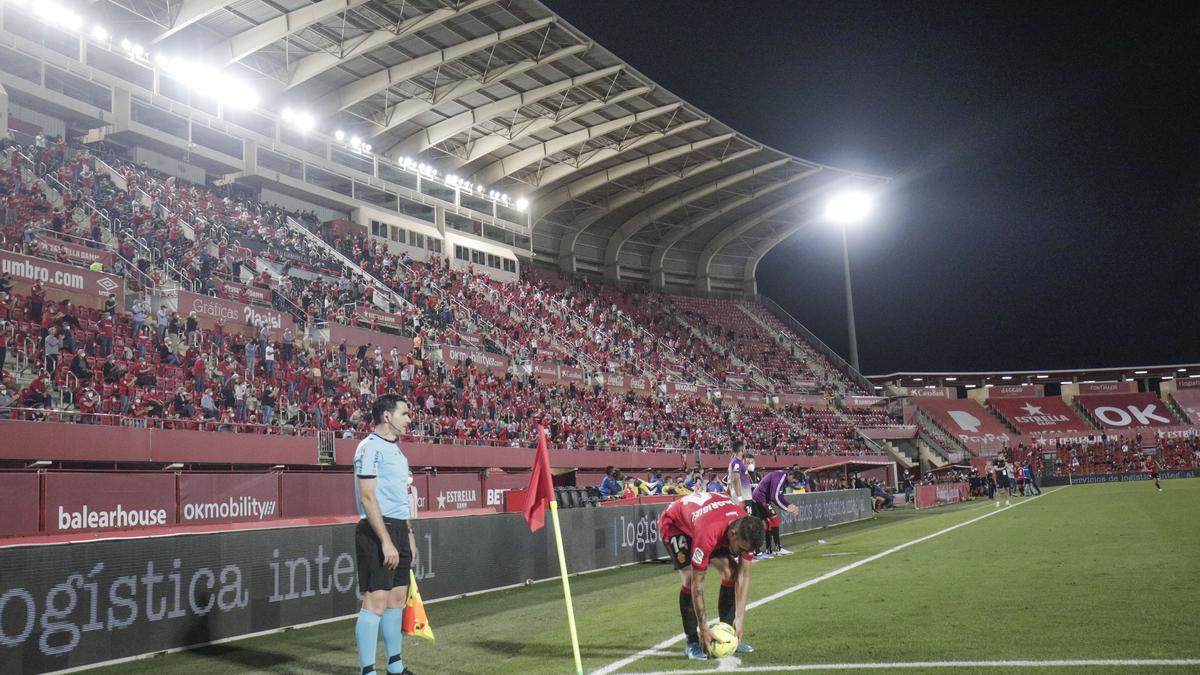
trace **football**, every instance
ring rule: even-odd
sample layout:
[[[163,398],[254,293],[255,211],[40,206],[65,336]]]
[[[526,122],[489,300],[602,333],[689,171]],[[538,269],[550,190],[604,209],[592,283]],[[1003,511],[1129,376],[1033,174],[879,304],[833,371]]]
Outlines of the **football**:
[[[727,623],[719,622],[710,627],[711,642],[710,643],[710,654],[716,657],[725,657],[734,654],[738,645],[738,639],[735,629]]]

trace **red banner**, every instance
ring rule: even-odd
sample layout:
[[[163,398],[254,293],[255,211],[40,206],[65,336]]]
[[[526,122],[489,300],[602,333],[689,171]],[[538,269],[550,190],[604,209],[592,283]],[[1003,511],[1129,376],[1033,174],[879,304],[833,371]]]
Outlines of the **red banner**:
[[[470,359],[476,367],[489,369],[498,375],[503,376],[509,368],[509,358],[483,351],[451,346],[442,346],[442,359],[450,366],[456,365],[457,361]]]
[[[0,504],[4,504],[0,511],[0,536],[14,536],[37,533],[39,529],[39,510],[40,478],[37,473],[0,473]]]
[[[652,382],[646,378],[642,377],[630,377],[627,381],[627,387],[635,391],[646,392],[650,391],[652,386]]]
[[[198,318],[214,322],[218,319],[224,320],[226,326],[232,328],[243,326],[253,327],[265,322],[272,331],[282,331],[294,327],[292,318],[289,314],[271,309],[245,304],[235,301],[197,294],[180,290],[177,296],[177,311],[184,317],[188,316],[191,312],[195,312]]]
[[[197,474],[187,473],[180,475],[179,484],[180,524],[273,520],[280,517],[279,502],[278,476],[270,473],[254,473],[250,474],[230,473]]]
[[[176,520],[175,474],[169,473],[114,473],[54,472],[45,474],[44,516],[46,532],[125,529],[175,524]]]
[[[0,272],[11,274],[15,288],[24,294],[35,282],[40,282],[49,289],[74,293],[99,298],[111,292],[115,295],[119,307],[124,305],[124,288],[123,281],[120,277],[24,255],[0,250]]]
[[[889,427],[878,427],[862,428],[856,429],[860,435],[866,438],[878,440],[887,439],[911,439],[916,437],[918,428],[914,425],[898,425]]]
[[[1014,398],[989,399],[989,403],[1021,433],[1052,433],[1087,431],[1089,426],[1059,397],[1024,397]]]
[[[226,281],[221,281],[220,285],[222,289],[232,299],[239,299],[243,290],[249,300],[262,304],[271,305],[271,291],[266,289],[254,286],[250,286]]]
[[[35,238],[40,249],[52,255],[64,257],[69,260],[86,264],[98,262],[108,266],[113,265],[113,255],[109,250],[90,248],[86,246],[52,237],[40,236]]]
[[[1090,415],[1106,429],[1121,429],[1137,427],[1147,427],[1170,426],[1178,424],[1164,403],[1151,392],[1078,396],[1075,400],[1088,411]]]
[[[405,325],[405,320],[403,316],[393,314],[377,310],[371,308],[361,307],[355,313],[355,317],[360,321],[367,324],[374,322],[378,325],[400,328]]]
[[[1177,404],[1184,414],[1192,424],[1200,424],[1200,390],[1190,389],[1188,390],[1172,392],[1172,396]]]
[[[436,475],[429,475],[428,480],[428,489],[427,510],[435,512],[444,511],[451,511],[482,507],[483,501],[481,493],[482,487],[482,481],[478,473],[443,473]]]
[[[1174,381],[1177,389],[1190,389],[1195,388],[1200,389],[1200,377],[1190,376],[1187,378],[1178,378]]]
[[[561,366],[558,368],[559,374],[559,379],[565,383],[573,382],[582,383],[585,379],[585,373],[584,368],[567,366]]]
[[[922,399],[917,402],[917,406],[936,421],[945,431],[962,443],[976,449],[991,449],[1013,444],[1013,439],[1008,429],[988,411],[972,399]]]
[[[761,407],[765,406],[764,395],[760,392],[750,391],[739,389],[720,389],[721,397],[725,402],[745,406],[756,406]]]
[[[945,483],[929,485],[918,485],[915,489],[915,508],[920,509],[933,507],[965,501],[970,498],[970,486],[966,483]]]
[[[886,404],[888,400],[886,397],[872,396],[846,396],[843,400],[843,407],[851,408],[872,407]]]
[[[1078,395],[1128,393],[1135,393],[1138,391],[1136,382],[1131,381],[1127,382],[1078,383]]]
[[[914,398],[944,398],[953,399],[957,398],[957,389],[953,387],[945,387],[929,386],[918,388],[910,387],[904,389],[904,395]]]
[[[1044,386],[1040,385],[990,385],[986,388],[986,392],[989,399],[996,398],[1039,398],[1044,396]]]

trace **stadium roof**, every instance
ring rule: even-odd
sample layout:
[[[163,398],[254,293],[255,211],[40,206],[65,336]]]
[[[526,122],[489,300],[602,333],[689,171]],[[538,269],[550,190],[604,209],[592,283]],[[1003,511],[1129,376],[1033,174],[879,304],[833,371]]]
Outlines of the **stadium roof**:
[[[647,78],[534,0],[110,0],[106,6],[123,9],[120,24],[157,52],[198,55],[210,65],[223,67],[252,83],[267,107],[308,112],[322,127],[360,136],[380,155],[418,159],[478,184],[528,198],[534,254],[572,271],[602,272],[611,279],[635,279],[673,288],[753,292],[756,264],[769,250],[816,219],[816,208],[832,190],[873,189],[887,179],[834,168],[783,153],[736,132]]]

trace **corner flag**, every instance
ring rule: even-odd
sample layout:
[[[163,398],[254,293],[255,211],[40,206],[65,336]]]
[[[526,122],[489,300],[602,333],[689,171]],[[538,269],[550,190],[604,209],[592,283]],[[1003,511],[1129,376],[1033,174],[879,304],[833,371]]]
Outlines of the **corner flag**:
[[[404,634],[421,637],[431,641],[435,639],[428,622],[413,570],[410,569],[410,582],[408,590],[408,596],[402,622],[402,630]]]
[[[545,511],[554,500],[554,496],[548,452],[548,448],[544,429],[539,426],[537,450],[531,472],[530,482],[527,494],[524,514],[532,533],[544,527]]]

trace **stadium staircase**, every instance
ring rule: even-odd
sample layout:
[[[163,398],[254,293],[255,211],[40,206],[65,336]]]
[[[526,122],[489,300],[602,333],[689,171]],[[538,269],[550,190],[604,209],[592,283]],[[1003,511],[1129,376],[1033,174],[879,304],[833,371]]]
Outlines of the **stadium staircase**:
[[[1071,409],[1088,425],[1090,429],[1097,430],[1102,430],[1103,426],[1094,418],[1086,408],[1078,403],[1076,398],[1072,398],[1068,404]]]
[[[972,457],[976,454],[960,442],[954,439],[952,435],[940,426],[934,418],[918,408],[916,421],[918,429],[918,438],[924,442],[944,460],[949,461],[951,453],[959,453],[964,459]]]
[[[798,345],[818,357],[810,361],[820,361],[822,366],[839,374],[831,380],[845,379],[847,385],[856,385],[859,389],[858,393],[866,395],[874,391],[874,385],[832,349],[826,345],[814,334],[773,300],[761,294],[756,297],[759,307],[752,307],[748,310],[775,330],[787,336]]]
[[[682,313],[667,308],[660,305],[661,310],[672,312],[675,321],[703,341],[715,352],[726,355],[730,363],[748,373],[750,377],[750,381],[760,389],[767,392],[778,392],[784,389],[780,383],[774,380],[761,371],[758,367],[742,359],[730,349],[718,342],[705,332],[685,318]]]
[[[1161,397],[1164,403],[1176,419],[1182,421],[1183,424],[1192,424],[1192,419],[1175,399],[1173,392],[1164,397]]]
[[[844,393],[848,389],[847,384],[840,375],[831,375],[829,364],[811,347],[779,321],[771,321],[741,302],[735,302],[738,309],[770,334],[774,335],[779,343],[802,357],[806,365],[813,373],[818,383],[833,386],[838,393]]]
[[[1004,427],[1014,434],[1018,434],[1022,433],[998,410],[986,399],[983,403],[983,408],[994,417],[998,419]]]
[[[869,450],[875,454],[890,456],[897,461],[898,464],[905,469],[910,469],[919,463],[919,453],[911,447],[907,448],[908,452],[906,452],[892,440],[877,441],[860,435],[861,440],[865,443]]]

